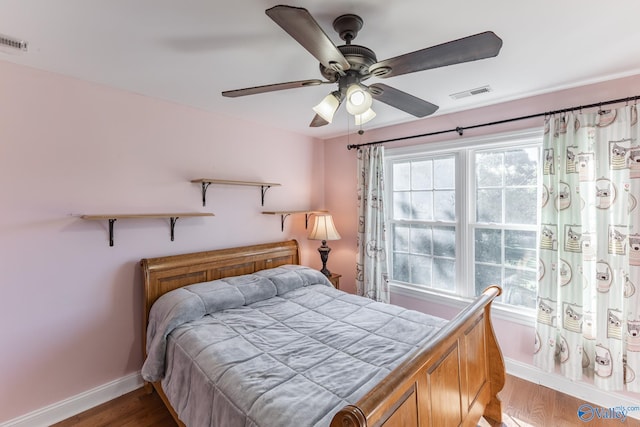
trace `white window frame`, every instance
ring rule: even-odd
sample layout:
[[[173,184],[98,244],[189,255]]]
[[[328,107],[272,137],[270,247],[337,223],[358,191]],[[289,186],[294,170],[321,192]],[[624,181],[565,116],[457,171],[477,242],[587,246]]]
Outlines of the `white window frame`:
[[[424,155],[433,156],[454,155],[456,159],[456,189],[466,188],[475,195],[475,178],[470,172],[469,157],[476,152],[487,149],[508,147],[515,143],[532,145],[541,143],[543,133],[542,129],[537,128],[477,137],[467,137],[452,141],[445,141],[394,148],[386,148],[385,153],[385,170],[389,172],[386,178],[385,202],[388,207],[393,206],[393,181],[391,164],[395,161],[413,159]],[[464,247],[463,242],[473,242],[473,231],[478,225],[470,222],[475,211],[475,198],[471,201],[465,200],[466,191],[456,191],[455,203],[456,225],[456,294],[437,289],[423,288],[390,280],[391,293],[461,309],[474,298],[461,295],[471,295],[475,293],[473,261],[473,245],[467,250],[457,250]],[[535,310],[496,302],[493,310],[499,318],[530,326],[535,323]],[[392,240],[389,234],[387,241],[387,253],[392,254]],[[390,225],[392,210],[390,207],[387,211],[387,220]],[[540,172],[537,181],[541,182]]]

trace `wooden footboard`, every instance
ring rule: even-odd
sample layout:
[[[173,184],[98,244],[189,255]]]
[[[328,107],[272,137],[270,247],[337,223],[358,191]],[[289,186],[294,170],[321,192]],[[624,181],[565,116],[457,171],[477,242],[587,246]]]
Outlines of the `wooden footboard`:
[[[500,287],[492,286],[435,335],[434,339],[395,369],[379,384],[354,405],[346,406],[335,415],[330,427],[396,426],[400,427],[427,426],[475,426],[482,416],[497,422],[501,421],[502,407],[497,395],[504,385],[505,373],[503,358],[497,343],[490,318],[491,301],[501,293]]]

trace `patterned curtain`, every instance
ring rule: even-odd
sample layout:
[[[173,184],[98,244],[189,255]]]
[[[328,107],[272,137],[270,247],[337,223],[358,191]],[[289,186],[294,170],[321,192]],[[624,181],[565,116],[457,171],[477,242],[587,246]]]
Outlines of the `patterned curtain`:
[[[534,361],[537,366],[547,371],[553,371],[558,364],[565,377],[579,381],[584,375],[592,378],[597,387],[607,390],[623,390],[640,392],[640,206],[640,136],[636,105],[611,110],[588,113],[571,113],[546,120],[543,153],[543,191],[541,204],[539,279],[536,338]]]
[[[387,259],[385,245],[385,212],[383,200],[384,196],[384,147],[373,146],[358,148],[358,201],[359,219],[357,241],[358,252],[357,259],[356,289],[358,295],[362,295],[375,300],[388,303],[390,299],[388,281]]]

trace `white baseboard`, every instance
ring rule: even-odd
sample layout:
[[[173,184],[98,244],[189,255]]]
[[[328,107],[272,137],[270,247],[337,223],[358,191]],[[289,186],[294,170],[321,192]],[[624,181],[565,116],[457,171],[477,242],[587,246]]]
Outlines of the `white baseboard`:
[[[0,424],[0,427],[46,427],[71,417],[141,387],[144,384],[139,372],[137,372],[108,383],[42,408],[27,414]]]
[[[518,377],[533,383],[538,384],[575,397],[589,403],[605,408],[635,408],[627,413],[627,417],[629,417],[640,420],[640,405],[637,398],[614,392],[602,390],[591,384],[584,382],[576,382],[557,374],[545,372],[531,365],[510,359],[505,358],[506,370],[508,374]],[[576,408],[576,420],[578,420],[577,415],[578,408]]]

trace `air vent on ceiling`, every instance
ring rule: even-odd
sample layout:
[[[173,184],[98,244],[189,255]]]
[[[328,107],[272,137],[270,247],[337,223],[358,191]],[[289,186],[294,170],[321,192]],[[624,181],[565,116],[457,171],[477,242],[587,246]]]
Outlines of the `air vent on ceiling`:
[[[5,35],[0,34],[0,47],[5,51],[27,51],[28,46],[28,42],[20,39]]]
[[[460,92],[453,94],[450,95],[450,97],[456,100],[459,99],[480,94],[489,92],[492,90],[490,86],[486,85],[481,87]]]

